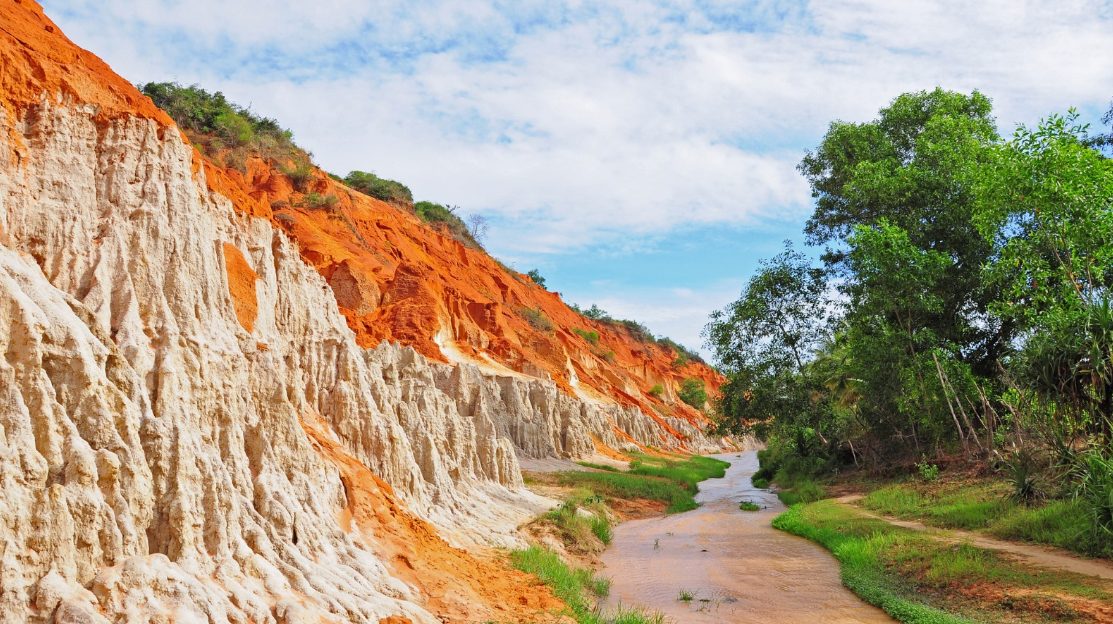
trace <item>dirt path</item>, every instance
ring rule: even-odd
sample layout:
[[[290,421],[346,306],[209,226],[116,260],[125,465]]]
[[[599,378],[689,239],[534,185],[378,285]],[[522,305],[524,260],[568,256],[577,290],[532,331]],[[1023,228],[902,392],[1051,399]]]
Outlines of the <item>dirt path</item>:
[[[835,499],[839,503],[852,505],[862,513],[898,526],[928,533],[937,538],[956,543],[967,543],[980,548],[1004,552],[1035,566],[1064,571],[1113,580],[1113,562],[1083,558],[1068,551],[1051,547],[1002,540],[974,532],[955,529],[947,529],[932,527],[919,522],[880,515],[866,509],[856,503],[862,499],[862,495],[852,495]]]
[[[733,464],[724,478],[701,482],[700,508],[684,514],[626,522],[616,527],[613,543],[603,555],[603,573],[613,579],[609,606],[621,604],[659,610],[677,624],[790,623],[816,624],[893,623],[884,612],[866,604],[841,585],[837,562],[820,546],[773,529],[769,522],[784,508],[773,493],[754,489],[749,479],[758,466],[755,452],[719,456]],[[767,507],[761,512],[740,512],[738,502],[745,499]],[[693,593],[691,602],[677,600],[681,590]]]

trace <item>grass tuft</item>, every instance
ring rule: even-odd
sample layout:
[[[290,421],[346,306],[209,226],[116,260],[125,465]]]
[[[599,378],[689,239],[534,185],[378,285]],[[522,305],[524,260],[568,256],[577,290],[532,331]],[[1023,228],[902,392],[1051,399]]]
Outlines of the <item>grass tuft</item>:
[[[515,568],[534,575],[551,588],[554,594],[568,606],[569,614],[580,624],[663,624],[664,618],[659,614],[633,609],[620,609],[609,615],[602,615],[595,604],[595,599],[604,597],[609,594],[610,580],[595,575],[589,570],[569,567],[555,552],[534,546],[511,553],[511,561]]]

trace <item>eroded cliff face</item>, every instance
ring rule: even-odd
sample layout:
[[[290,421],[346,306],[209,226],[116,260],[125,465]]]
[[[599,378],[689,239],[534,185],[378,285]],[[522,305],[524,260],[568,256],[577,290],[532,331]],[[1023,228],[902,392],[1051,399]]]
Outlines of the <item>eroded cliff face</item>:
[[[206,165],[164,116],[91,55],[76,48],[29,1],[0,0],[3,106],[0,117],[0,389],[0,621],[29,621],[376,622],[396,615],[414,622],[527,620],[558,605],[547,591],[476,549],[483,544],[516,545],[515,526],[552,504],[523,489],[517,456],[578,457],[631,443],[697,450],[713,447],[690,412],[647,414],[638,401],[605,394],[626,381],[579,391],[568,377],[449,361],[445,348],[482,360],[453,329],[437,348],[371,340],[351,324],[386,322],[368,292],[395,293],[344,262],[306,262],[314,248],[274,215],[244,209],[261,202],[227,173]],[[451,324],[463,311],[437,310],[432,325]],[[421,310],[409,311],[418,327],[429,328]]]

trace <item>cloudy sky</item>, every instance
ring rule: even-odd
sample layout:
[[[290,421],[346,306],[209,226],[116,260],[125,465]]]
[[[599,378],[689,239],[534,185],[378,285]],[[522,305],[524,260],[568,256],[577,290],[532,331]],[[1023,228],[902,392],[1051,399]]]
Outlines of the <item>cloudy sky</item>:
[[[222,91],[233,100],[283,122],[324,168],[342,175],[356,168],[406,182],[417,197],[484,214],[492,221],[487,249],[521,271],[537,267],[566,299],[643,321],[654,330],[696,347],[708,313],[735,298],[757,259],[775,253],[783,239],[796,239],[810,209],[809,190],[794,168],[805,150],[817,144],[831,119],[867,120],[898,93],[936,87],[989,94],[1002,132],[1073,106],[1095,122],[1113,97],[1113,2],[1088,0],[943,2],[874,0],[814,2],[684,0],[601,3],[551,0],[414,2],[230,0],[45,0],[47,12],[74,41],[96,53],[132,82],[171,80]]]

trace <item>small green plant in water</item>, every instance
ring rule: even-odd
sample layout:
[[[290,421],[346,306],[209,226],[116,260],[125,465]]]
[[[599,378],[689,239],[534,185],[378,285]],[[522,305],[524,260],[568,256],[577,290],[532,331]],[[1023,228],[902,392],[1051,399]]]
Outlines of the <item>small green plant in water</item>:
[[[687,590],[681,590],[678,595],[677,600],[678,601],[689,603],[695,599],[695,593]]]
[[[739,505],[739,509],[743,511],[755,512],[760,510],[761,508],[759,505],[751,501],[745,500],[747,501],[742,501]]]

